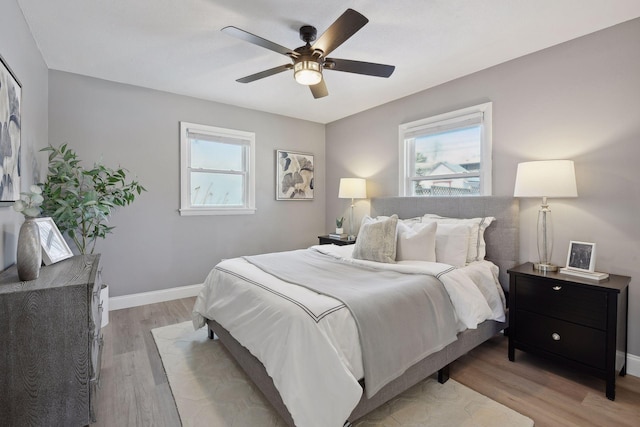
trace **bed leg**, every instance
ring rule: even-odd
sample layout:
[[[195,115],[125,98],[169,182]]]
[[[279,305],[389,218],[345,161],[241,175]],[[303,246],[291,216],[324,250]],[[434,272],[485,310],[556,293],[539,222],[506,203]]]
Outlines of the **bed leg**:
[[[208,335],[209,339],[214,339],[214,331],[210,328],[208,328]]]
[[[444,384],[449,378],[449,365],[446,365],[446,366],[439,370],[438,371],[437,379],[440,384]]]

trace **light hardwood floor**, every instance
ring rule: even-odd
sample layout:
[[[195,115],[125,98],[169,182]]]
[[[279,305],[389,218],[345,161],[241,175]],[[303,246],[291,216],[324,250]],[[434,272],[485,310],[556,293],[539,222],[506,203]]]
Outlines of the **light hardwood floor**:
[[[475,349],[451,365],[451,378],[533,419],[537,427],[552,426],[640,426],[640,378],[630,376],[618,377],[615,403],[604,397],[604,381],[596,378],[567,370],[561,366],[527,354],[517,350],[515,363],[508,362],[506,337],[496,337]],[[150,332],[153,328],[189,320],[194,297],[179,300],[110,312],[110,323],[104,330],[105,345],[103,354],[101,387],[98,397],[96,426],[179,426],[180,422],[162,364]]]

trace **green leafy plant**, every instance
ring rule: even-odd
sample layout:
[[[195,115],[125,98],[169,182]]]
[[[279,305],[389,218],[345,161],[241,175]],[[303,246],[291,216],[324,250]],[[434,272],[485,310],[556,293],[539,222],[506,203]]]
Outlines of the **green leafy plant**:
[[[23,214],[27,218],[34,218],[39,216],[41,212],[41,205],[43,201],[42,190],[38,185],[30,185],[30,192],[21,192],[21,199],[16,201],[13,206],[14,210]]]
[[[342,228],[343,223],[344,219],[344,217],[341,217],[336,219],[336,224],[337,228]]]
[[[91,169],[86,169],[81,165],[76,152],[64,144],[58,147],[50,145],[40,151],[49,152],[47,181],[42,185],[43,195],[42,211],[44,215],[52,217],[58,228],[72,240],[81,254],[93,253],[97,239],[106,237],[116,227],[107,225],[109,217],[113,209],[131,204],[145,189],[137,180],[127,180],[127,170],[122,168],[112,169],[97,162]]]

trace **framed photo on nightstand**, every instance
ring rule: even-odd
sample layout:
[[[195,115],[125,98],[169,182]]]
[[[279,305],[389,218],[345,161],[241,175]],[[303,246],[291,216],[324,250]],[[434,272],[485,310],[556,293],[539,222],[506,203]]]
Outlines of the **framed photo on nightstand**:
[[[584,272],[591,273],[595,272],[595,265],[596,247],[595,243],[582,242],[576,241],[570,241],[567,259],[567,269]]]

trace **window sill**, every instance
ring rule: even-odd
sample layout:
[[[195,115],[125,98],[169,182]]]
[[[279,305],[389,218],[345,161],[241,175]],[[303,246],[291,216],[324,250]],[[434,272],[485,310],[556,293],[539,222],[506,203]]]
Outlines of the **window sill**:
[[[256,209],[254,208],[228,208],[224,209],[204,208],[186,208],[182,209],[178,209],[181,216],[192,216],[215,215],[250,215],[255,213]]]

